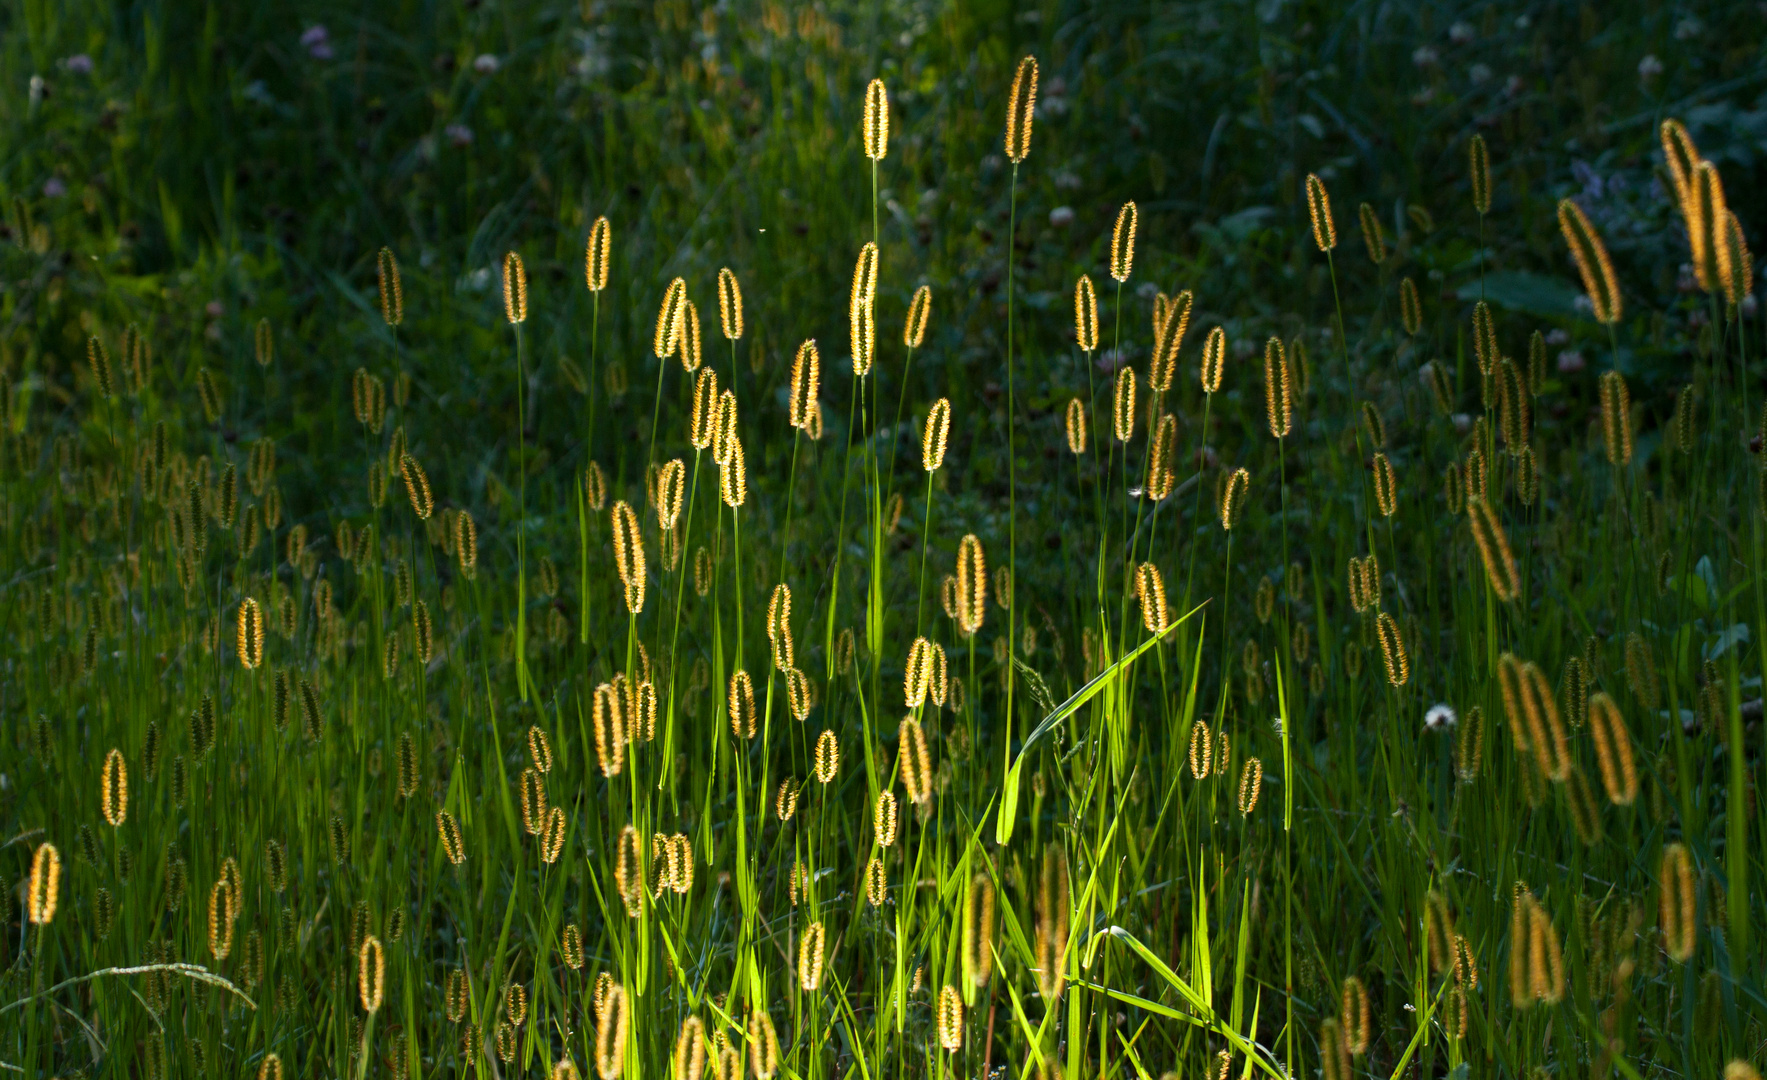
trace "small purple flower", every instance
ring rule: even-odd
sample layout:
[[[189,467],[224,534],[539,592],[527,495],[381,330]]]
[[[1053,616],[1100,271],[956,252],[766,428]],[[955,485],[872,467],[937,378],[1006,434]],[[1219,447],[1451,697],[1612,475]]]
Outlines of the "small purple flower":
[[[501,62],[494,54],[480,54],[473,62],[474,71],[482,75],[488,75],[496,73],[500,68]]]
[[[302,33],[300,41],[312,58],[320,60],[330,60],[334,55],[329,39],[329,32],[323,24],[315,24]]]
[[[225,311],[225,306],[222,300],[218,299],[213,299],[205,305],[205,312],[208,317],[212,319],[218,319],[224,315]]]
[[[66,194],[67,190],[65,183],[58,177],[51,177],[44,184],[42,189],[43,195],[47,198],[57,198]]]
[[[1068,206],[1060,206],[1051,210],[1049,214],[1049,221],[1052,226],[1060,228],[1066,228],[1074,223],[1076,216],[1075,210]]]
[[[92,59],[89,55],[81,53],[67,58],[64,63],[65,69],[71,73],[84,75],[92,73],[94,66]]]
[[[1579,351],[1566,349],[1558,354],[1556,362],[1557,371],[1562,374],[1573,374],[1583,371],[1587,366],[1585,358]]]
[[[1545,341],[1548,345],[1556,347],[1569,344],[1571,339],[1568,331],[1560,327],[1556,327],[1546,333]]]
[[[1647,81],[1655,78],[1663,73],[1664,66],[1661,60],[1653,54],[1646,54],[1638,63],[1637,72],[1640,79]]]
[[[461,123],[451,123],[445,128],[444,133],[455,148],[463,148],[472,144],[475,137],[473,131],[467,126]]]

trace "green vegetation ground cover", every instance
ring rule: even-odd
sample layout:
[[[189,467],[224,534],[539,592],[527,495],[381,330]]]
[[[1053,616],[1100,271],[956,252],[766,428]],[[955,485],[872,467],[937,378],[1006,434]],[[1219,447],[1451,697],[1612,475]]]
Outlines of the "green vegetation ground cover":
[[[1659,125],[1683,120],[1747,238],[1757,238],[1767,121],[1760,13],[1745,5],[725,4],[55,5],[5,7],[0,330],[4,730],[0,1070],[57,1075],[692,1075],[696,1045],[718,1076],[1047,1075],[1710,1075],[1761,1055],[1761,488],[1762,318],[1697,266]],[[1624,314],[1604,325],[1558,229],[1569,196],[1611,251]],[[733,394],[741,467],[693,441],[694,380],[680,353]],[[877,243],[874,364],[855,375],[850,291],[863,244]],[[658,310],[676,277],[697,306],[700,344],[657,357]],[[1029,153],[1005,140],[1013,75],[1026,54],[1041,64]],[[869,79],[888,88],[891,138],[874,169],[861,132]],[[1165,302],[1191,296],[1170,386],[1155,390]],[[1308,215],[1307,175],[1331,192],[1339,244],[1325,256]],[[1494,521],[1515,554],[1515,596],[1480,556]],[[585,288],[585,243],[609,219],[607,287]],[[1113,280],[1112,228],[1135,201],[1134,264]],[[924,469],[923,434],[941,399],[951,422],[939,469]],[[793,394],[793,357],[813,338],[822,364],[816,393]],[[1490,147],[1490,206],[1481,214],[1467,154],[1475,134]],[[508,320],[506,252],[526,267],[526,319]],[[674,460],[683,497],[672,521],[647,476]],[[1097,287],[1097,347],[1074,317],[1080,275]],[[398,258],[400,320],[385,318],[379,251]],[[741,282],[744,332],[719,311],[721,268]],[[1214,329],[1224,343],[1218,392],[1198,377]],[[917,348],[902,329],[921,286],[931,303]],[[948,687],[916,702],[917,655]],[[1476,341],[1478,301],[1493,314],[1495,352]]]

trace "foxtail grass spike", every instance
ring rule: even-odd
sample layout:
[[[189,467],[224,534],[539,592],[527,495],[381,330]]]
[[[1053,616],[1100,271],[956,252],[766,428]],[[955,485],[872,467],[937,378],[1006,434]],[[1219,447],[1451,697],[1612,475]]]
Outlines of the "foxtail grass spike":
[[[923,467],[928,473],[937,471],[943,464],[951,421],[952,407],[948,398],[940,398],[932,405],[925,422],[922,441]]]
[[[1092,282],[1088,275],[1082,274],[1077,280],[1074,294],[1076,337],[1078,347],[1084,352],[1090,353],[1098,347],[1098,319],[1096,298]]]
[[[1038,83],[1038,64],[1034,56],[1025,56],[1018,64],[1010,91],[1006,117],[1006,128],[1004,145],[1006,157],[1015,165],[1021,164],[1028,155],[1030,149]]]
[[[511,324],[520,324],[526,321],[528,313],[527,280],[522,259],[518,252],[508,251],[503,260],[503,290],[506,319]]]
[[[879,250],[875,243],[869,242],[862,248],[855,267],[849,301],[850,340],[856,375],[862,378],[870,372],[875,356],[875,298],[878,285],[879,263]]]
[[[1359,222],[1370,260],[1377,266],[1386,260],[1388,253],[1383,229],[1375,212],[1369,204],[1365,202],[1359,206]]]
[[[1138,222],[1138,207],[1132,199],[1123,205],[1117,217],[1112,236],[1110,272],[1113,279],[1120,283],[1126,282],[1132,271]]]
[[[820,386],[820,357],[815,339],[808,339],[800,345],[793,362],[790,381],[789,420],[791,426],[800,430],[808,427],[816,407]],[[695,405],[697,410],[699,402],[696,394]]]
[[[1489,157],[1487,145],[1482,135],[1475,133],[1469,141],[1469,175],[1472,199],[1475,212],[1482,216],[1490,213],[1491,201],[1491,187]]]
[[[1605,245],[1584,212],[1573,200],[1566,198],[1558,203],[1558,217],[1560,228],[1575,261],[1596,320],[1604,325],[1618,323],[1623,307],[1617,276]]]
[[[594,294],[607,289],[611,254],[611,225],[608,218],[604,215],[597,217],[590,227],[586,242],[585,267],[585,278],[587,289]]]
[[[1313,237],[1320,252],[1329,252],[1337,246],[1337,237],[1328,193],[1323,181],[1315,173],[1309,173],[1305,183],[1308,209]]]
[[[1065,413],[1065,431],[1067,444],[1071,454],[1080,455],[1085,454],[1088,444],[1088,424],[1085,404],[1077,397],[1070,400]]]
[[[1292,427],[1292,398],[1289,366],[1283,344],[1279,338],[1272,336],[1267,340],[1265,352],[1265,394],[1268,426],[1272,436],[1280,439],[1288,436]]]
[[[889,132],[889,105],[886,87],[882,79],[874,77],[867,86],[862,123],[862,138],[864,151],[867,158],[874,162],[880,161],[887,155]]]
[[[929,286],[922,285],[916,289],[912,297],[904,327],[904,343],[907,348],[914,349],[922,346],[930,319],[931,291]]]
[[[1205,393],[1212,394],[1219,392],[1222,382],[1226,355],[1227,341],[1224,328],[1220,326],[1212,328],[1206,340],[1200,365],[1200,377],[1201,385]]]

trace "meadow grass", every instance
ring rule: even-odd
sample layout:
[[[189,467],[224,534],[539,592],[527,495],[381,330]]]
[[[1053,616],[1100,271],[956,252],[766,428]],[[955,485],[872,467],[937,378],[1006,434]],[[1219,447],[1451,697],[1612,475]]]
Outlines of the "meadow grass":
[[[1289,224],[1214,218],[1204,250],[1176,256],[1157,193],[1055,226],[1057,118],[1108,98],[1061,64],[998,48],[929,113],[898,66],[860,66],[841,42],[866,16],[764,6],[735,37],[749,83],[706,60],[621,98],[630,123],[646,98],[741,194],[706,193],[663,139],[598,144],[614,177],[665,164],[642,225],[618,197],[565,198],[546,244],[521,242],[512,203],[454,157],[424,176],[439,213],[482,222],[450,281],[428,242],[349,252],[324,304],[269,285],[307,240],[245,251],[183,233],[169,186],[148,248],[207,268],[155,277],[113,249],[114,283],[71,254],[124,232],[96,186],[84,211],[38,188],[7,208],[8,328],[0,358],[0,531],[7,634],[0,699],[13,752],[1,770],[0,1071],[50,1075],[877,1077],[1435,1076],[1753,1076],[1767,1014],[1760,970],[1762,631],[1763,410],[1746,200],[1675,120],[1632,145],[1663,197],[1630,219],[1584,189],[1543,201],[1498,139],[1454,138],[1443,189],[1377,211],[1332,162],[1288,173]],[[957,238],[938,190],[918,220],[902,204],[937,143],[976,157],[981,221]],[[664,33],[715,36],[719,15],[664,2],[651,15]],[[207,316],[174,316],[214,280],[236,289]],[[807,187],[756,195],[743,162]],[[55,37],[31,7],[26,47]]]

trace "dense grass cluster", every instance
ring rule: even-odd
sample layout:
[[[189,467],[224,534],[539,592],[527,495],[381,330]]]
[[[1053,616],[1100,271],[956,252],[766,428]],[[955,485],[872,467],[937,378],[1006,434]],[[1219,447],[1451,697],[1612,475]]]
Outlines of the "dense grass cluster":
[[[1654,180],[1646,207],[1574,191],[1526,219],[1551,262],[1487,270],[1532,194],[1483,133],[1452,141],[1453,193],[1377,209],[1327,164],[1291,177],[1297,222],[1286,239],[1258,206],[1207,227],[1204,251],[1174,257],[1134,200],[1081,220],[1040,203],[1049,75],[1024,55],[943,129],[987,128],[983,237],[936,244],[937,189],[917,221],[892,192],[892,168],[929,145],[883,77],[854,93],[820,193],[864,211],[793,211],[830,229],[804,257],[734,223],[728,252],[695,234],[661,258],[654,228],[572,206],[569,249],[477,251],[458,281],[376,243],[336,283],[359,325],[348,357],[314,357],[334,336],[309,313],[213,311],[180,327],[156,299],[69,268],[49,194],[10,202],[0,402],[0,705],[11,754],[0,769],[0,1071],[150,1076],[947,1077],[1724,1076],[1753,1080],[1767,1026],[1760,874],[1767,398],[1744,198],[1677,119],[1654,123],[1629,168]],[[787,49],[838,53],[839,23],[769,5],[753,30],[787,109]],[[702,105],[700,139],[728,148],[728,118]],[[730,92],[711,58],[684,80]],[[687,5],[662,4],[657,24],[687,32]],[[152,243],[187,244],[169,213]]]

